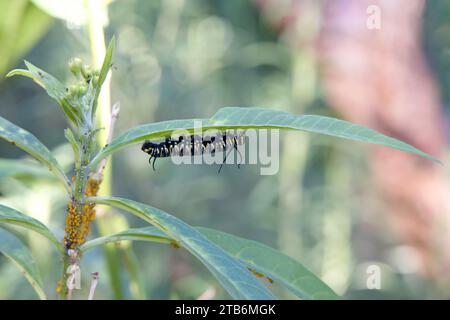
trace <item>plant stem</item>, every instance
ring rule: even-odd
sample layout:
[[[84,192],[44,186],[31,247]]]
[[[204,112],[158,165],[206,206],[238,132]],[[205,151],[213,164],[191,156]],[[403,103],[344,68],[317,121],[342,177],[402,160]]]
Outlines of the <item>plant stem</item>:
[[[72,189],[71,202],[72,207],[75,208],[75,213],[81,222],[82,221],[85,205],[85,194],[90,172],[90,157],[91,157],[95,128],[90,127],[90,123],[85,123],[78,133],[81,144],[80,153],[80,160],[75,166],[75,181]],[[61,285],[60,298],[63,299],[72,299],[72,291],[68,292],[67,283],[68,276],[67,271],[68,267],[72,264],[71,258],[69,255],[69,248],[76,250],[81,243],[78,242],[86,235],[82,235],[82,230],[76,230],[76,238],[71,232],[67,232],[73,227],[70,223],[67,223],[64,244],[67,251],[63,259],[63,267],[60,285]],[[70,216],[70,204],[68,215]],[[77,236],[79,235],[83,236],[80,238]],[[80,224],[77,228],[81,228]]]
[[[71,299],[73,291],[67,289],[68,267],[73,263],[69,254],[69,249],[73,249],[74,254],[77,255],[78,246],[82,244],[89,231],[89,224],[92,220],[96,212],[85,203],[87,185],[89,181],[91,170],[90,160],[95,144],[97,130],[94,123],[94,118],[100,119],[100,126],[107,129],[108,123],[103,120],[110,117],[109,108],[99,108],[98,115],[92,114],[93,110],[92,104],[81,110],[82,118],[81,126],[76,134],[80,144],[79,153],[79,158],[75,165],[75,176],[71,191],[71,198],[68,209],[68,217],[66,223],[66,229],[64,241],[64,245],[67,251],[63,259],[63,270],[59,286],[61,299]],[[104,43],[103,27],[102,22],[99,16],[102,12],[104,4],[98,1],[85,0],[85,4],[89,19],[89,31],[93,55],[93,64],[94,68],[100,68],[106,51]],[[100,106],[109,105],[109,76],[103,83],[103,89],[98,102]],[[105,130],[99,136],[100,141],[105,140]],[[98,188],[92,188],[92,182],[89,188],[90,192],[97,192]],[[98,187],[102,179],[100,176],[97,181],[93,181]],[[107,188],[109,192],[109,183],[106,183]],[[111,174],[103,172],[104,175]]]
[[[109,126],[109,131],[106,142],[108,145],[112,140],[113,134],[116,120],[117,120],[119,112],[120,112],[120,105],[119,103],[115,103],[112,108],[111,113],[111,118]],[[96,171],[96,176],[98,180],[103,179],[104,173],[104,171],[106,167],[107,161],[109,157],[106,157],[101,160],[97,173]]]
[[[76,171],[75,186],[73,191],[73,195],[77,210],[77,213],[81,213],[84,205],[84,200],[86,187],[88,178],[90,171],[89,163],[90,159],[90,151],[92,143],[92,138],[88,131],[87,135],[83,135],[82,145],[80,157],[80,163]]]
[[[107,16],[107,6],[98,1],[85,0],[85,6],[87,11],[88,21],[88,31],[90,39],[91,53],[94,67],[99,68],[101,67],[106,50],[103,24]],[[98,126],[104,129],[98,134],[97,142],[99,146],[104,146],[107,140],[107,134],[109,130],[109,122],[111,118],[110,103],[110,77],[108,76],[103,84],[101,92],[98,101],[97,113],[96,117]],[[114,299],[123,299],[124,296],[120,274],[120,260],[115,246],[106,246],[103,248],[106,259],[110,283]],[[104,235],[128,228],[126,221],[124,226],[115,227],[118,223],[117,218],[111,215],[109,208],[104,207],[101,214],[98,215],[96,221],[100,235]],[[111,194],[111,163],[102,170],[102,182],[100,194],[106,196]],[[107,215],[109,221],[104,221]]]
[[[67,271],[70,264],[70,258],[69,256],[66,252],[63,257],[63,266],[61,278],[58,286],[59,294],[60,300],[65,300],[67,297],[67,282],[68,276]]]
[[[95,273],[91,273],[91,284],[89,293],[88,300],[93,300],[95,292],[96,287],[97,287],[99,276],[98,272],[93,272]]]

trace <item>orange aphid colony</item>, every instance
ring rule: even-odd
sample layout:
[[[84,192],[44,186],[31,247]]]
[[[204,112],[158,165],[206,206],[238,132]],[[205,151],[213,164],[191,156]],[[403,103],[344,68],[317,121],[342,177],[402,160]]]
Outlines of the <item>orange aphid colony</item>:
[[[71,201],[68,206],[68,214],[66,220],[66,227],[65,232],[64,243],[67,249],[74,249],[86,242],[86,236],[90,233],[90,227],[91,223],[95,218],[95,204],[84,204],[82,210],[81,214],[77,212],[75,203]],[[96,196],[98,192],[100,185],[101,181],[90,178],[87,183],[85,194],[87,197]]]

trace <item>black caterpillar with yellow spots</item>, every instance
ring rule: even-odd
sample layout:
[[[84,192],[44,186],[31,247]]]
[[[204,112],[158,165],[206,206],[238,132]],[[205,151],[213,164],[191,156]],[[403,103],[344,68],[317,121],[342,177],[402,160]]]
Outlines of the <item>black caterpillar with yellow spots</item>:
[[[214,155],[217,152],[224,152],[224,159],[219,169],[219,173],[230,151],[234,149],[240,154],[237,146],[245,144],[245,135],[242,131],[233,135],[222,133],[210,137],[206,136],[193,135],[185,136],[179,136],[178,139],[172,139],[172,137],[166,137],[164,141],[157,143],[147,140],[142,145],[141,150],[150,155],[149,161],[152,165],[154,171],[156,158],[163,158],[175,156],[192,156],[206,154],[210,154]]]

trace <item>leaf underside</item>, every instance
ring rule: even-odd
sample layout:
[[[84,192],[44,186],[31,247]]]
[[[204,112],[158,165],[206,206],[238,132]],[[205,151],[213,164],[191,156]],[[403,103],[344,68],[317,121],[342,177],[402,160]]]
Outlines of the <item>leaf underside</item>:
[[[96,165],[105,157],[129,145],[147,140],[167,137],[177,131],[195,132],[199,130],[204,131],[214,129],[220,130],[233,129],[247,129],[251,128],[260,129],[276,129],[297,130],[327,135],[355,141],[371,143],[418,155],[427,159],[438,162],[439,160],[408,144],[365,127],[342,120],[316,115],[294,115],[287,112],[270,109],[252,107],[247,108],[235,107],[221,108],[211,119],[197,119],[173,120],[147,124],[132,128],[120,135],[101,150],[93,160],[91,164]],[[197,128],[201,125],[201,129]]]

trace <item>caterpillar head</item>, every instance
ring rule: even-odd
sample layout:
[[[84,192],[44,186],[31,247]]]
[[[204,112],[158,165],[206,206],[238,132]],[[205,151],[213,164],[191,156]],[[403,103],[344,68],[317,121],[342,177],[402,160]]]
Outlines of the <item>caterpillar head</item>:
[[[158,145],[149,141],[145,141],[140,149],[144,152],[148,154],[152,155],[154,151],[157,147]]]

